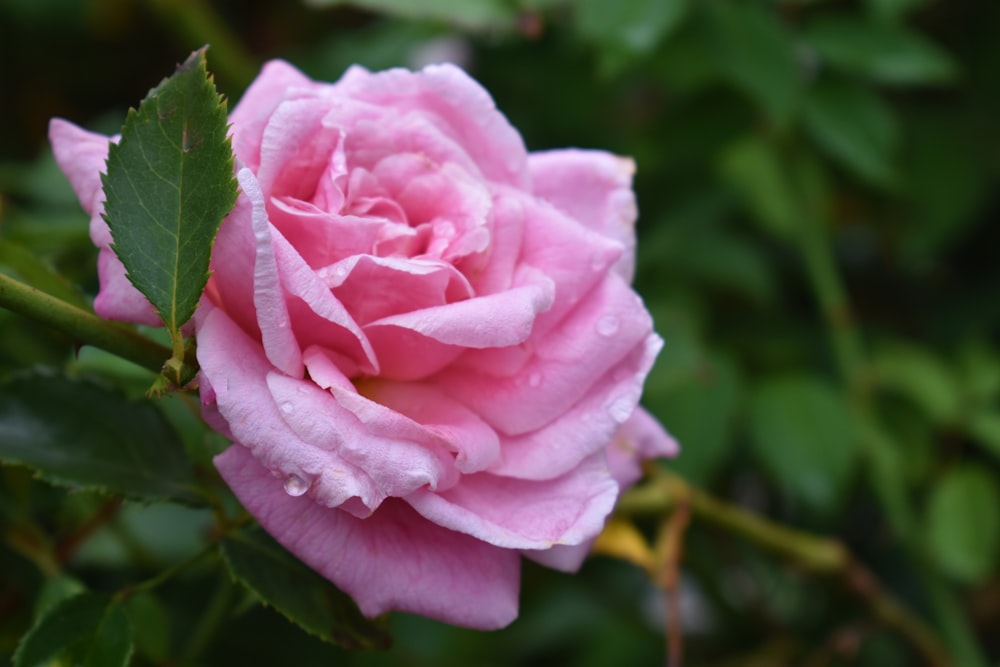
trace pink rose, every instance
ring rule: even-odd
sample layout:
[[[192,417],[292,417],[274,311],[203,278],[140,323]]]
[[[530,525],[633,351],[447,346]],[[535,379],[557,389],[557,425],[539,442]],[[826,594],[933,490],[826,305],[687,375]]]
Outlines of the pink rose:
[[[640,298],[632,290],[635,206],[631,189],[632,161],[596,151],[564,150],[530,154],[484,90],[455,66],[432,66],[418,72],[351,69],[335,84],[315,83],[283,61],[269,62],[230,116],[241,196],[219,232],[212,259],[213,274],[195,318],[201,394],[206,420],[235,443],[215,460],[219,471],[248,510],[288,549],[354,597],[367,616],[400,609],[475,628],[500,628],[516,618],[521,555],[564,570],[576,570],[613,507],[620,489],[638,479],[638,460],[675,453],[675,443],[637,404],[647,374],[662,343]],[[50,133],[57,159],[90,214],[92,239],[100,248],[101,291],[94,306],[105,317],[156,324],[152,309],[130,284],[109,245],[99,180],[109,140],[55,119]]]

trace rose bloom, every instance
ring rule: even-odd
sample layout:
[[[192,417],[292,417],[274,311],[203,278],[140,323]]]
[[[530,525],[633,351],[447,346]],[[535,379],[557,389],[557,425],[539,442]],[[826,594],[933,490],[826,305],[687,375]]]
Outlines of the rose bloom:
[[[353,597],[368,617],[399,609],[474,628],[500,628],[516,618],[521,555],[562,571],[578,568],[623,488],[637,481],[641,459],[674,454],[677,445],[638,404],[644,380],[662,344],[640,299],[633,290],[635,201],[631,188],[633,162],[604,152],[569,150],[530,153],[484,89],[451,65],[373,73],[354,66],[336,84],[315,83],[284,61],[269,62],[229,117],[241,195],[221,227],[213,250],[210,280],[194,319],[204,419],[234,442],[214,463],[247,510],[285,547]],[[90,216],[101,286],[94,307],[102,317],[154,325],[162,324],[111,250],[99,177],[110,140],[55,118],[49,130],[56,158]]]

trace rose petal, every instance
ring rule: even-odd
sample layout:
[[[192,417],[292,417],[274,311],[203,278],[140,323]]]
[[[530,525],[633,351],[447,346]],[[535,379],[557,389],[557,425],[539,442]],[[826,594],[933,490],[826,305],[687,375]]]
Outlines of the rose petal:
[[[466,474],[482,471],[497,459],[500,453],[500,441],[496,433],[474,413],[436,388],[422,383],[405,383],[385,381],[371,381],[364,385],[366,396],[378,405],[384,406],[417,422],[456,455],[455,465],[458,470]]]
[[[232,142],[235,155],[248,167],[255,171],[259,168],[261,142],[265,127],[273,110],[285,99],[295,96],[301,96],[308,86],[316,85],[297,69],[285,61],[279,60],[270,60],[262,67],[261,71],[245,92],[240,101],[232,110],[229,118],[232,129]]]
[[[330,174],[329,167],[333,161],[332,156],[342,141],[342,133],[327,131],[322,126],[323,119],[329,112],[329,101],[314,98],[283,101],[274,111],[265,127],[260,149],[261,163],[256,173],[262,191],[267,193],[267,199],[274,197],[288,197],[308,201],[314,197],[321,177],[346,176],[346,168],[339,174]]]
[[[210,305],[197,311],[197,354],[202,376],[208,380],[212,389],[210,396],[203,396],[203,400],[214,399],[217,412],[226,422],[233,439],[251,451],[264,467],[283,478],[294,476],[309,484],[309,497],[326,506],[336,506],[358,497],[369,510],[377,508],[385,496],[372,481],[369,474],[345,460],[334,450],[333,443],[303,440],[288,426],[268,384],[269,375],[276,375],[257,343],[249,338],[223,311]],[[296,380],[302,386],[310,385],[307,381]]]
[[[613,475],[623,488],[628,488],[641,478],[642,474],[640,465],[642,461],[666,457],[674,457],[679,453],[680,447],[674,438],[668,434],[659,422],[642,407],[638,407],[627,422],[623,425],[616,435],[613,444],[608,447],[608,464]]]
[[[127,277],[125,267],[109,247],[100,248],[98,256],[98,274],[101,287],[94,301],[95,312],[103,318],[153,326],[163,326],[163,322],[145,296],[136,289]]]
[[[295,435],[303,441],[337,453],[339,457],[366,472],[382,494],[389,496],[404,496],[421,487],[435,488],[454,484],[458,477],[450,455],[442,444],[435,441],[434,435],[414,422],[386,408],[379,416],[379,429],[365,422],[339,402],[342,396],[356,394],[343,388],[341,383],[332,387],[338,398],[312,384],[272,373],[267,377],[267,385],[273,400],[284,409],[280,416]]]
[[[366,333],[378,328],[396,327],[412,331],[445,344],[472,348],[505,347],[521,343],[530,335],[536,316],[551,306],[553,294],[551,284],[543,283],[514,288],[503,292],[440,306],[420,309],[385,317],[370,323],[365,327]]]
[[[631,423],[632,415],[641,393],[643,383],[662,345],[661,338],[651,333],[617,365],[606,373],[581,400],[543,427],[522,435],[504,437],[500,459],[488,469],[493,474],[524,479],[543,480],[563,475],[589,456],[608,447],[624,423]],[[650,446],[645,459],[660,454],[662,448]]]
[[[622,426],[613,443],[608,448],[608,463],[612,474],[623,491],[632,486],[641,476],[640,462],[656,458],[675,456],[679,450],[677,443],[648,412],[640,407],[636,409],[629,421]],[[568,572],[577,571],[589,553],[594,541],[592,540],[576,545],[558,545],[548,550],[522,550],[524,556],[547,567]]]
[[[595,537],[600,531],[617,498],[618,486],[607,469],[604,452],[584,460],[576,469],[557,479],[537,482],[500,477],[485,473],[464,476],[456,486],[438,493],[421,489],[405,498],[421,515],[437,524],[472,536],[500,547],[515,549],[545,549],[557,544],[576,544]]]
[[[634,227],[637,211],[632,182],[635,166],[631,159],[619,157],[602,151],[569,149],[531,153],[528,162],[534,193],[548,201],[571,218],[624,246],[625,250],[613,267],[627,282],[631,282],[634,272],[635,250],[635,234]]]
[[[497,109],[490,95],[461,69],[449,64],[429,66],[416,73],[400,69],[394,69],[372,74],[359,67],[350,68],[337,84],[337,92],[343,96],[370,102],[386,109],[405,109],[412,118],[435,118],[473,160],[482,174],[489,180],[527,189],[526,151],[520,135]],[[414,134],[393,126],[393,134],[409,139]],[[442,164],[449,160],[436,160]]]
[[[595,385],[614,380],[609,374],[653,331],[651,318],[635,294],[615,273],[610,275],[556,327],[535,343],[535,354],[514,377],[495,377],[485,370],[477,372],[467,367],[449,368],[438,375],[437,382],[454,397],[464,403],[500,432],[509,435],[518,435],[536,430],[560,417],[584,396],[598,390]]]
[[[59,118],[53,118],[49,124],[49,138],[56,162],[71,184],[81,205],[88,214],[96,216],[98,204],[104,199],[100,175],[104,170],[111,138],[103,135],[87,131],[69,122]]]
[[[319,275],[326,278],[334,293],[360,325],[365,325],[376,320],[409,311],[444,305],[448,303],[468,299],[474,292],[465,277],[449,264],[434,260],[379,257],[360,253],[320,270]]]
[[[364,521],[340,511],[321,507],[302,498],[289,497],[274,478],[241,447],[231,447],[215,459],[217,468],[244,505],[280,543],[355,599],[364,615],[371,617],[395,610],[419,614],[457,625],[482,629],[495,629],[507,625],[516,617],[520,572],[518,552],[502,549],[425,521],[404,503],[390,500]]]

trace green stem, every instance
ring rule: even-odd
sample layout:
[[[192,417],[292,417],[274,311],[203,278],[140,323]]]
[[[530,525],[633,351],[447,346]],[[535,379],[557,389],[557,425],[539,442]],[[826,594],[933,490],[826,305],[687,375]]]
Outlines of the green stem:
[[[157,373],[161,372],[164,364],[171,356],[170,349],[114,322],[109,321],[5,275],[0,272],[0,306],[66,333],[84,344],[92,345],[113,353]]]
[[[839,541],[814,535],[786,527],[735,505],[720,500],[690,485],[678,476],[661,468],[651,467],[647,483],[629,490],[619,501],[617,511],[623,514],[645,514],[660,516],[682,505],[689,507],[692,516],[742,537],[811,571],[841,577],[851,591],[864,601],[875,618],[911,643],[924,657],[928,665],[939,667],[952,666],[952,661],[931,629],[890,594],[864,565]]]
[[[796,194],[796,205],[802,226],[798,239],[799,247],[811,286],[826,324],[839,372],[862,419],[869,419],[872,413],[869,383],[867,379],[868,363],[859,332],[851,313],[850,301],[838,268],[827,231],[829,225],[823,204],[809,199],[809,188],[806,180],[809,169],[791,158],[787,161],[785,173]],[[905,534],[899,536],[908,547],[942,634],[952,653],[965,667],[985,667],[986,662],[958,605],[938,574],[921,566],[922,546],[913,535]],[[885,503],[890,499],[906,498],[906,488],[900,488],[888,493],[878,493],[888,515],[895,516],[904,525],[916,525],[912,509],[908,502]],[[869,455],[875,465],[893,455],[895,451],[885,451],[892,445],[879,438],[861,437]]]

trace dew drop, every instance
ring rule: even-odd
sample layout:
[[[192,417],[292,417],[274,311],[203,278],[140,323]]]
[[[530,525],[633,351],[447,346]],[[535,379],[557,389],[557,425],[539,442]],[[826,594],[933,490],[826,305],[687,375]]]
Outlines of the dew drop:
[[[605,269],[607,265],[607,261],[603,253],[597,252],[591,255],[590,264],[593,271],[601,271]]]
[[[618,317],[613,315],[605,315],[598,320],[596,327],[598,333],[603,336],[608,337],[615,335],[618,332],[620,325]]]
[[[537,372],[533,372],[529,375],[528,382],[529,386],[534,387],[539,387],[542,382],[542,377],[541,373],[536,371]]]
[[[280,407],[283,412],[287,414],[292,412],[294,408],[291,402],[286,401],[286,402],[281,403]]]
[[[293,474],[287,477],[284,482],[284,490],[289,496],[296,497],[300,496],[306,493],[309,488],[309,483],[297,475]]]
[[[634,407],[634,401],[627,395],[622,395],[610,402],[607,407],[608,414],[616,423],[621,424],[625,423],[632,414]]]

